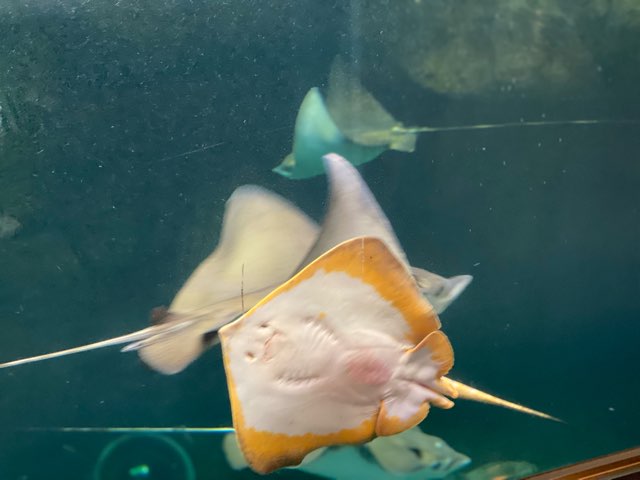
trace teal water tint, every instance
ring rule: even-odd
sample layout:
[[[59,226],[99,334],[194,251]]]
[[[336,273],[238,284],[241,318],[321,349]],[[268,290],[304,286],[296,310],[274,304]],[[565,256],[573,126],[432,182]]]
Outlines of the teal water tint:
[[[23,227],[11,238],[0,238],[0,349],[2,361],[79,344],[143,327],[151,308],[169,302],[186,277],[216,243],[225,199],[240,184],[255,183],[280,192],[316,218],[321,218],[325,188],[323,177],[293,183],[270,172],[290,150],[293,124],[299,103],[310,87],[323,84],[335,53],[358,57],[365,84],[394,116],[407,125],[453,125],[547,118],[640,118],[637,13],[581,16],[569,30],[560,16],[574,14],[564,2],[539,1],[540,18],[516,17],[527,25],[547,25],[544,37],[564,46],[559,64],[545,58],[544,40],[513,56],[487,34],[507,27],[473,20],[481,7],[470,6],[452,20],[436,1],[402,2],[402,9],[430,7],[429,23],[418,12],[402,28],[401,2],[194,2],[78,2],[67,0],[27,6],[16,0],[0,4],[0,213],[17,218]],[[525,460],[546,468],[640,444],[637,375],[640,284],[639,129],[631,124],[447,133],[420,136],[415,154],[387,152],[361,171],[390,219],[412,263],[445,275],[471,273],[475,281],[441,318],[456,353],[455,378],[567,420],[566,426],[460,400],[452,411],[432,410],[423,428],[472,458],[475,466],[490,461]],[[167,377],[146,370],[135,355],[106,350],[0,372],[0,479],[87,479],[113,435],[13,432],[27,427],[226,425],[231,418],[218,348],[179,375]],[[258,478],[249,472],[231,472],[222,456],[219,437],[179,437],[200,478]],[[472,75],[455,72],[470,61],[451,49],[444,25],[453,20],[479,60]],[[417,46],[429,41],[445,58],[419,66],[400,31],[424,31]],[[497,73],[527,70],[526,58],[534,58],[532,76],[509,83]],[[505,58],[494,77],[485,74],[491,58]],[[566,65],[555,77],[539,65]],[[279,478],[310,478],[295,472],[283,472]],[[469,22],[482,31],[462,31]],[[567,61],[571,45],[577,53]]]

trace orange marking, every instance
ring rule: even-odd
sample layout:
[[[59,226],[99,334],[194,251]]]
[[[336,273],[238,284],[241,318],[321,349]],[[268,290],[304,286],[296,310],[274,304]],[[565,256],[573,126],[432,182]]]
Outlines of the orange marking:
[[[397,416],[389,416],[386,410],[385,403],[383,401],[376,425],[376,434],[379,436],[385,436],[394,435],[402,432],[417,425],[425,419],[429,411],[430,407],[429,403],[425,402],[420,407],[412,416],[405,420],[403,420]]]
[[[290,290],[320,271],[330,272],[342,272],[359,279],[375,288],[379,295],[392,304],[403,316],[411,330],[405,337],[410,344],[417,344],[430,333],[440,328],[440,321],[433,307],[422,297],[412,277],[408,275],[406,269],[381,240],[371,237],[359,237],[341,243],[318,258],[285,283],[271,292],[244,315],[249,316],[257,309],[279,295]],[[240,320],[224,328],[238,326]]]
[[[233,423],[241,449],[250,467],[256,472],[265,474],[284,467],[299,464],[308,453],[321,447],[340,444],[360,444],[372,440],[375,436],[375,422],[378,412],[374,412],[371,418],[363,421],[359,426],[351,429],[345,429],[329,434],[317,434],[309,433],[302,435],[290,435],[257,430],[251,427],[246,426],[241,405],[238,398],[233,377],[230,370],[228,355],[223,341],[223,360],[227,376],[227,380],[232,412]]]
[[[431,359],[439,365],[438,373],[438,377],[445,375],[450,371],[454,363],[454,356],[452,347],[446,335],[441,331],[434,331],[420,341],[416,346],[409,350],[409,354],[420,354],[416,353],[421,349],[425,349],[430,352]]]

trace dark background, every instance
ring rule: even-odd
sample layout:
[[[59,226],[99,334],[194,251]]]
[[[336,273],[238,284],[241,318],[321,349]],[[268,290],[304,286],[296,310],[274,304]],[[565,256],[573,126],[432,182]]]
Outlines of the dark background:
[[[325,178],[291,182],[269,171],[289,152],[297,106],[310,86],[323,85],[334,54],[359,54],[366,86],[405,124],[456,125],[547,118],[639,119],[639,63],[623,35],[616,55],[601,60],[599,84],[558,94],[517,92],[459,96],[433,93],[421,88],[374,50],[375,42],[361,37],[349,2],[207,2],[203,1],[25,2],[15,0],[0,6],[0,98],[3,120],[0,142],[0,211],[15,216],[24,225],[14,238],[0,239],[0,356],[3,361],[118,335],[144,326],[151,307],[168,303],[190,272],[215,246],[225,200],[239,184],[257,183],[281,193],[319,220],[324,206]],[[640,269],[640,126],[606,124],[431,134],[421,136],[415,154],[388,153],[360,169],[395,227],[412,264],[446,275],[470,273],[476,278],[466,292],[441,318],[456,352],[455,378],[560,417],[568,424],[558,424],[486,406],[459,402],[452,411],[433,411],[422,427],[471,457],[476,465],[495,460],[527,460],[544,469],[638,444]],[[231,424],[219,349],[214,349],[182,374],[168,377],[147,370],[134,355],[109,349],[0,372],[0,479],[88,479],[101,449],[118,435],[24,432],[29,427],[86,426],[214,426]],[[200,478],[251,478],[253,474],[228,470],[216,437],[176,436],[195,462]],[[357,20],[384,15],[384,2],[373,2]],[[302,478],[301,473],[284,472],[281,478]]]

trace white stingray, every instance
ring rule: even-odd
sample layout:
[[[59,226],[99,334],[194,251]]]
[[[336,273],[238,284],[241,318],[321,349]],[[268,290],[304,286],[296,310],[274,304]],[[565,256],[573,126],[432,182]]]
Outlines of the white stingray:
[[[215,334],[210,340],[207,336],[248,309],[277,285],[285,281],[293,275],[318,235],[318,226],[296,207],[278,195],[260,187],[247,185],[236,189],[226,203],[220,239],[216,249],[198,266],[179,291],[166,312],[154,325],[132,333],[77,347],[0,364],[0,369],[120,344],[129,344],[123,350],[138,350],[142,359],[154,369],[167,374],[179,372],[199,356],[211,341],[216,341]]]

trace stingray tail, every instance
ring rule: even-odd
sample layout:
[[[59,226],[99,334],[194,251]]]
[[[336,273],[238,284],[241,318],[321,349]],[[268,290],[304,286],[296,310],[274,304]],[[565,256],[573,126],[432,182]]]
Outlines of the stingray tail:
[[[441,127],[425,126],[408,127],[398,126],[394,127],[392,131],[400,133],[402,132],[415,134],[422,133],[435,132],[462,131],[496,129],[526,127],[563,126],[590,125],[609,124],[635,125],[640,124],[640,120],[630,119],[579,119],[575,120],[550,120],[510,122],[491,124],[480,124],[456,126],[445,126]]]
[[[520,412],[558,422],[565,423],[564,421],[550,415],[500,398],[474,388],[446,377],[442,377],[441,381],[446,384],[457,393],[457,398],[460,398],[502,407]]]
[[[392,150],[410,153],[415,151],[415,149],[417,138],[417,134],[411,131],[404,130],[400,129],[392,129],[391,134],[391,140],[388,147]]]
[[[109,339],[71,348],[40,355],[18,359],[0,364],[0,369],[12,367],[25,364],[34,363],[46,360],[99,349],[141,340],[150,336],[157,332],[159,326],[152,326],[134,332]]]
[[[151,338],[162,338],[168,336],[172,336],[190,326],[194,321],[189,319],[179,322],[155,325],[123,335],[108,339],[62,350],[30,357],[23,358],[3,363],[0,363],[0,369],[8,368],[26,364],[34,363],[75,354],[123,344],[137,344]]]

